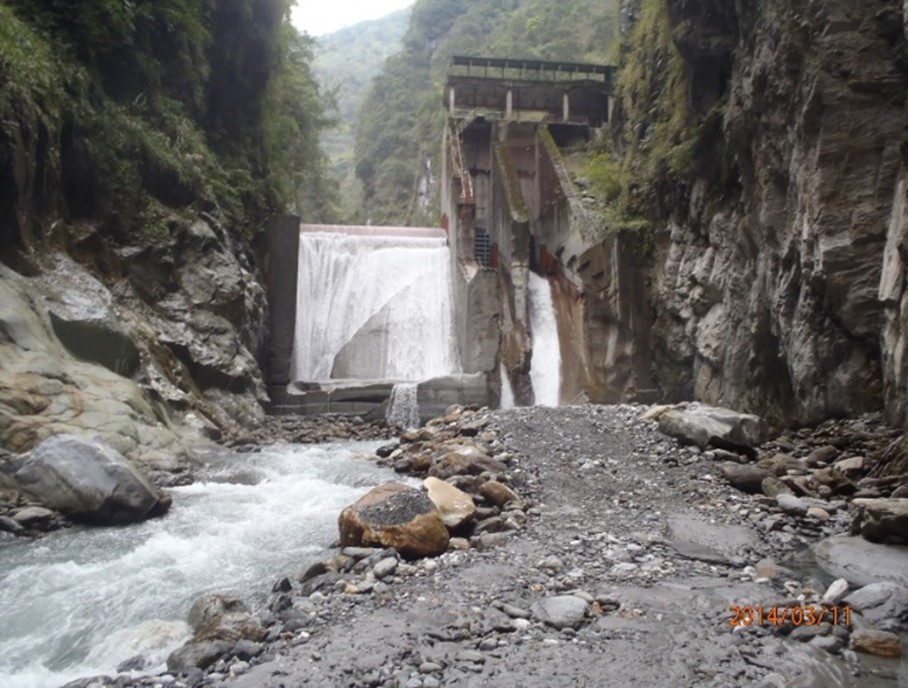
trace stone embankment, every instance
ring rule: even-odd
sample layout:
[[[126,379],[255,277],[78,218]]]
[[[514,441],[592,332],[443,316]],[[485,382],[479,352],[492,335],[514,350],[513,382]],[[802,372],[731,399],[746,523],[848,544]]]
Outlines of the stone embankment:
[[[449,532],[448,551],[434,557],[409,560],[390,547],[345,546],[304,572],[280,577],[258,614],[254,637],[197,637],[170,658],[170,672],[156,677],[93,679],[97,685],[252,686],[508,686],[597,685],[682,686],[899,686],[908,679],[903,653],[908,620],[908,549],[848,536],[852,528],[891,535],[890,524],[903,517],[904,486],[873,478],[873,464],[894,438],[877,416],[831,422],[814,429],[788,432],[757,447],[716,448],[713,441],[682,443],[659,432],[656,417],[672,412],[703,414],[703,408],[653,409],[637,406],[585,407],[451,413],[381,449],[379,459],[403,473],[423,478]],[[769,474],[740,483],[731,465]],[[815,566],[811,548],[820,549],[819,559],[832,575]],[[886,500],[871,508],[862,500]]]

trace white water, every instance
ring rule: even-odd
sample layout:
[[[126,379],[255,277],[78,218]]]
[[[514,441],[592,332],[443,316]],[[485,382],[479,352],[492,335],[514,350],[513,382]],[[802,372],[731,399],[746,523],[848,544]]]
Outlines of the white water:
[[[510,409],[515,407],[515,401],[512,386],[508,377],[506,368],[503,362],[501,362],[499,371],[501,383],[500,384],[500,409]]]
[[[34,543],[20,542],[0,548],[0,685],[4,688],[51,688],[82,676],[114,673],[117,663],[141,653],[150,659],[147,670],[162,669],[168,653],[189,638],[185,618],[194,599],[206,592],[233,592],[249,600],[250,592],[265,593],[280,576],[301,572],[337,537],[336,514],[370,488],[394,475],[353,456],[374,450],[380,443],[350,443],[272,447],[258,454],[213,456],[204,481],[171,490],[174,502],[168,516],[134,526],[59,532]]]
[[[449,257],[445,239],[395,236],[360,236],[335,233],[301,232],[297,320],[294,346],[294,379],[300,381],[323,381],[333,378],[376,379],[414,381],[458,372],[459,366],[452,321],[452,288]]]
[[[558,406],[560,402],[560,386],[561,356],[556,317],[551,292],[551,285],[547,279],[530,272],[528,285],[529,301],[529,315],[533,344],[530,373],[536,405]]]
[[[398,383],[393,386],[387,409],[386,419],[389,424],[399,428],[408,429],[420,427],[417,395],[418,387],[416,383]]]

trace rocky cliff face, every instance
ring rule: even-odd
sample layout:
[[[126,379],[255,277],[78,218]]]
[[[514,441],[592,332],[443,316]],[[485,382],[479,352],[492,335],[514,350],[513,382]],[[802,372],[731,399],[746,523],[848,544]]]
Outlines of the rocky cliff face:
[[[906,123],[903,2],[895,0],[855,3],[848,0],[769,0],[760,3],[690,2],[670,0],[658,3],[671,38],[686,109],[675,152],[686,146],[690,159],[675,167],[671,186],[658,177],[649,190],[657,199],[646,209],[655,220],[656,244],[651,265],[650,300],[654,310],[654,370],[663,393],[761,412],[780,423],[803,423],[885,407],[894,422],[906,422],[905,393],[908,383],[904,363],[908,334],[903,245],[908,222],[906,217],[903,144]],[[646,156],[644,140],[660,125],[626,94],[618,113],[623,120],[622,141],[627,156]],[[635,56],[658,56],[657,45]]]
[[[177,472],[186,447],[180,440],[188,429],[213,439],[239,431],[263,420],[264,387],[254,355],[264,331],[265,298],[263,289],[216,220],[200,218],[193,223],[174,219],[164,236],[117,245],[109,238],[86,233],[35,260],[30,277],[0,266],[0,447],[17,452],[26,452],[51,435],[66,433],[99,437],[153,473]],[[69,254],[86,260],[82,265]]]

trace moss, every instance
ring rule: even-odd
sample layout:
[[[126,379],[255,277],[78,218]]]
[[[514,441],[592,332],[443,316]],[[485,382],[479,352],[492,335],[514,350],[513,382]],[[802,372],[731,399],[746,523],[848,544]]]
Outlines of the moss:
[[[672,32],[665,0],[643,0],[639,21],[633,31],[617,81],[617,90],[625,120],[625,127],[620,136],[626,147],[623,163],[625,177],[622,204],[643,212],[648,202],[649,190],[656,186],[659,178],[669,176],[677,179],[688,172],[692,163],[695,129],[689,105],[687,66],[672,39]]]

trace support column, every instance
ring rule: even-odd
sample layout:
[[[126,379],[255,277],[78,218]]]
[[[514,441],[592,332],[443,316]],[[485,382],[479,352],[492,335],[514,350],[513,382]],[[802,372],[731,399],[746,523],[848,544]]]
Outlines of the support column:
[[[269,219],[266,234],[266,248],[265,265],[269,315],[269,328],[263,364],[266,383],[270,385],[287,385],[291,380],[291,362],[296,325],[298,270],[300,235],[300,218],[296,216],[276,216]]]
[[[563,94],[563,119],[566,123],[570,118],[570,113],[569,94],[565,91]]]
[[[449,97],[449,113],[453,115],[455,108],[456,103],[455,98],[455,88],[452,86],[450,86],[448,95]]]
[[[513,110],[513,93],[511,88],[508,88],[506,94],[506,99],[505,116],[508,120],[512,118]]]

